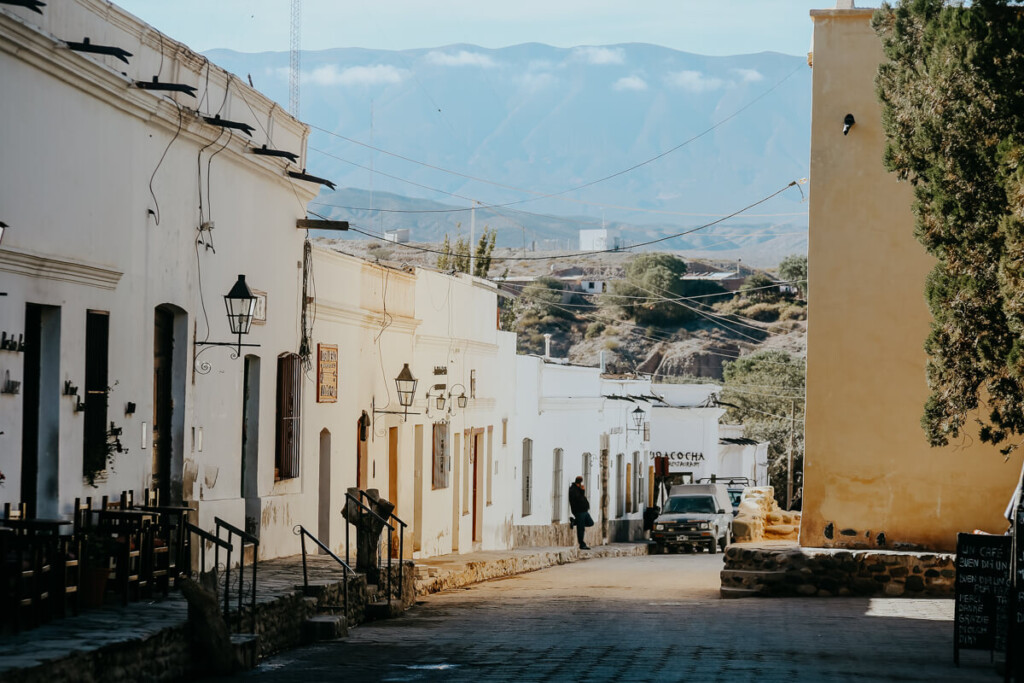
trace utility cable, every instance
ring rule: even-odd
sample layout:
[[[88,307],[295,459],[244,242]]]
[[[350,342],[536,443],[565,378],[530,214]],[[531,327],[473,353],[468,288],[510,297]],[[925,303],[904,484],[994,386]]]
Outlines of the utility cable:
[[[421,161],[368,144],[309,123],[311,128],[354,144],[415,164],[455,176],[514,191],[535,195],[537,199],[555,197],[586,188],[625,174],[642,167],[673,153],[708,134],[745,111],[779,87],[802,68],[802,64],[792,71],[768,89],[737,110],[708,128],[675,146],[629,167],[603,177],[569,188],[556,192],[547,193],[488,180]],[[534,201],[528,199],[520,201]]]

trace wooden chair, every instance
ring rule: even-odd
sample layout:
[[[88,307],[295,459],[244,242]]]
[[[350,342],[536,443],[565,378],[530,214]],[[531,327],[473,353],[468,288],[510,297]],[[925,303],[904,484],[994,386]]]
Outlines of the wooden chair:
[[[114,563],[114,584],[125,605],[132,599],[138,599],[148,582],[143,578],[143,551],[145,531],[143,524],[127,520],[108,520],[96,532],[100,534],[108,534],[116,538],[116,547],[112,556]],[[130,503],[134,500],[131,491],[123,491],[118,500],[112,500],[106,495],[101,498],[101,510],[117,511],[122,510],[131,510]]]
[[[38,537],[24,530],[16,530],[4,534],[3,562],[6,574],[4,584],[11,598],[10,603],[13,627],[15,631],[39,625],[50,615],[51,608],[50,595],[51,577],[51,552],[46,539]],[[26,503],[4,503],[4,518],[11,520],[25,519],[27,511]]]
[[[59,615],[66,616],[69,604],[75,616],[80,612],[80,591],[86,533],[91,527],[91,519],[92,497],[87,497],[83,503],[81,498],[76,498],[72,512],[72,535],[60,537],[58,552],[58,566],[63,565],[63,573],[59,575],[54,588],[56,596],[56,608]]]

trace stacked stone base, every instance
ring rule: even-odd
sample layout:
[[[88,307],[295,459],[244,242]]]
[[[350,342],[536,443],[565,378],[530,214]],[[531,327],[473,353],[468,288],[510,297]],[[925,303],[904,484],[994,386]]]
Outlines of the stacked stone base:
[[[951,554],[867,550],[853,551],[840,549],[802,548],[795,545],[775,545],[737,544],[729,547],[725,554],[725,566],[721,574],[721,593],[723,597],[786,596],[829,597],[953,597],[955,576],[955,556]]]

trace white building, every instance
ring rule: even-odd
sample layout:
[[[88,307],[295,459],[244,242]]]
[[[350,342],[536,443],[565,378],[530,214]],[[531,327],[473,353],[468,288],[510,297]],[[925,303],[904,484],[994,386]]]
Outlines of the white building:
[[[579,249],[582,251],[601,251],[621,248],[621,242],[616,230],[608,228],[602,228],[598,229],[581,229],[579,232]]]
[[[0,176],[0,220],[8,224],[0,250],[0,329],[24,336],[25,351],[0,353],[0,374],[20,383],[19,391],[0,395],[0,470],[7,475],[0,502],[26,502],[37,516],[67,515],[76,498],[156,487],[166,501],[192,504],[204,529],[216,514],[241,527],[250,498],[257,522],[273,501],[302,496],[304,464],[287,415],[298,398],[288,393],[299,368],[303,235],[295,226],[318,187],[288,176],[287,170],[301,168],[308,129],[249,86],[114,5],[96,0],[72,0],[45,5],[41,14],[11,5],[0,6],[0,72],[3,76]],[[261,299],[259,318],[242,340],[245,359],[234,359],[231,349],[202,342],[233,342],[222,299],[242,272]],[[88,35],[93,45],[116,46],[131,54],[126,65],[115,57],[67,48]],[[264,145],[296,154],[299,164],[251,151]],[[195,94],[154,88],[154,80],[193,88]],[[243,445],[243,411],[254,426]],[[248,125],[249,134],[226,124]]]
[[[652,407],[651,422],[651,457],[668,457],[669,472],[677,483],[696,482],[705,479],[746,478],[754,485],[767,484],[767,443],[759,443],[743,437],[743,425],[720,425],[720,419],[726,411],[717,405],[714,398],[723,388],[713,384],[655,384],[652,388],[654,393],[662,397],[666,403]]]
[[[601,377],[600,369],[556,364],[534,356],[517,356],[516,408],[512,457],[514,479],[519,498],[515,511],[515,545],[568,545],[576,543],[568,525],[569,512],[567,490],[576,476],[583,476],[595,527],[590,533],[594,543],[639,536],[639,526],[647,496],[648,461],[642,421],[639,429],[634,425],[632,411],[647,403],[626,398],[650,393],[650,380],[611,380]]]

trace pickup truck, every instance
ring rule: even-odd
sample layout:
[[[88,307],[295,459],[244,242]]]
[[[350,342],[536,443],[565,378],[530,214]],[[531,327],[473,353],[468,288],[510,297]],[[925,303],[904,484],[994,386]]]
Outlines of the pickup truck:
[[[650,537],[660,550],[685,548],[690,549],[706,548],[710,554],[725,548],[731,541],[731,526],[733,518],[731,501],[726,486],[722,484],[685,484],[672,487],[663,509],[654,522]]]

